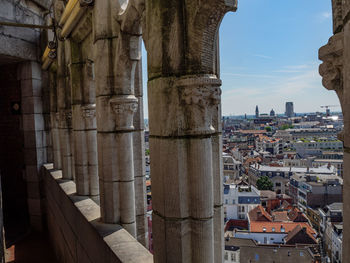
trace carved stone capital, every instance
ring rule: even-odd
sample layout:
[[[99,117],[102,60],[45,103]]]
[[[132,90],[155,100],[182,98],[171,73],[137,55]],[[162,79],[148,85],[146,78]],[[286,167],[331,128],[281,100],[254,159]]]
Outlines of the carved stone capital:
[[[176,82],[176,86],[178,86],[180,90],[180,103],[185,106],[185,110],[184,114],[188,127],[187,129],[190,134],[206,134],[214,132],[215,130],[212,124],[212,119],[213,111],[217,110],[217,106],[220,104],[221,98],[221,80],[216,78],[214,75],[206,75],[202,76],[189,76],[181,79]]]
[[[96,104],[86,104],[88,105],[84,105],[81,107],[82,115],[84,119],[88,119],[92,118],[96,116]]]
[[[322,77],[322,83],[325,88],[329,90],[333,90],[337,91],[342,90],[343,86],[343,78],[342,74],[343,66],[343,45],[344,37],[342,32],[335,35],[330,38],[328,43],[324,46],[319,49],[319,59],[323,61],[319,68],[319,72]]]
[[[221,80],[215,77],[211,76],[199,77],[195,76],[181,79],[177,82],[177,86],[182,87],[181,98],[182,102],[188,105],[196,105],[202,107],[217,105],[220,103],[221,90],[220,88],[221,84]]]
[[[115,115],[115,125],[116,123],[115,129],[118,130],[126,130],[124,131],[132,130],[134,129],[133,122],[133,118],[134,114],[137,110],[138,106],[138,99],[133,95],[119,95],[121,96],[116,96],[110,99],[109,103]]]

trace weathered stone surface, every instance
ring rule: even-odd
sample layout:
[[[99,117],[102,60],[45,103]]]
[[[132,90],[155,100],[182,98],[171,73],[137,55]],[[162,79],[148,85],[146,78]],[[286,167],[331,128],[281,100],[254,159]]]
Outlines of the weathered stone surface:
[[[49,171],[44,169],[44,174],[45,190],[47,194],[48,218],[48,223],[52,233],[51,237],[58,255],[65,258],[66,262],[153,262],[152,255],[125,230],[120,225],[114,224],[105,224],[100,222],[100,211],[99,207],[94,201],[87,197],[79,196],[75,195],[75,183],[70,180],[55,179],[60,177],[59,172],[53,171]]]

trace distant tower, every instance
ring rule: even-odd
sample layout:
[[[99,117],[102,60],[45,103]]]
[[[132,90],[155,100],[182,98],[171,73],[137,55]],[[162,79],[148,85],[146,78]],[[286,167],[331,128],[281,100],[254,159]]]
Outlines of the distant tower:
[[[259,118],[259,112],[258,105],[256,105],[255,116],[257,118]]]
[[[245,112],[245,119],[247,119],[247,114]]]
[[[270,112],[270,116],[273,117],[275,117],[275,111],[272,109]]]
[[[286,102],[286,106],[285,115],[288,117],[294,117],[294,109],[293,102]]]

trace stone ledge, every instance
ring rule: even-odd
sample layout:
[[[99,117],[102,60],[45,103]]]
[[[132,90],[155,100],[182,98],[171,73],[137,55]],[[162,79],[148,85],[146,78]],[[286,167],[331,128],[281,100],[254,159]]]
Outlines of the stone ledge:
[[[87,262],[82,259],[89,259],[89,262],[136,262],[153,262],[153,255],[125,230],[120,225],[114,224],[107,224],[100,222],[100,207],[91,199],[85,196],[77,196],[75,183],[71,180],[63,180],[61,170],[54,170],[52,164],[46,164],[42,166],[44,186],[47,197],[47,207],[50,217],[55,219],[55,221],[49,220],[48,224],[50,233],[63,233],[64,238],[54,237],[52,241],[58,255],[58,258],[68,260],[68,262]],[[78,244],[72,249],[73,244],[66,242],[66,237]],[[64,252],[70,251],[69,256]]]

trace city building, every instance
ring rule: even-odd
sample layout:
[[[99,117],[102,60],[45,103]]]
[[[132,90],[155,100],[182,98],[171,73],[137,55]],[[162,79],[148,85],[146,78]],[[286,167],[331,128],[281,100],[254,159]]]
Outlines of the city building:
[[[294,115],[294,109],[293,102],[286,102],[285,111],[285,115],[290,118],[290,117],[294,117],[295,113]]]
[[[247,220],[247,213],[259,205],[260,205],[260,192],[253,186],[241,184],[243,185],[239,185],[233,184],[227,185],[227,183],[224,187],[224,207],[225,221],[232,219]]]
[[[223,153],[223,168],[224,182],[225,182],[230,179],[231,180],[236,180],[240,178],[242,171],[242,163],[239,161],[238,161],[231,156],[227,154]]]
[[[274,110],[272,109],[271,108],[270,115],[271,117],[275,117],[276,115]]]
[[[289,193],[292,198],[297,201],[298,205],[306,211],[308,207],[315,208],[319,208],[331,204],[335,202],[342,202],[343,198],[343,180],[338,176],[333,174],[329,175],[325,174],[298,174],[291,176],[290,181],[289,187],[290,187]]]
[[[338,223],[340,224],[333,224],[332,233],[332,245],[331,249],[332,251],[331,259],[333,263],[339,263],[343,262],[342,259],[342,249],[343,229],[343,223]]]
[[[279,139],[262,135],[259,135],[259,137],[257,137],[255,141],[256,147],[256,151],[260,152],[258,151],[268,152],[273,155],[282,154],[283,152],[283,145],[281,140]]]
[[[286,167],[261,165],[256,163],[249,166],[248,175],[249,181],[252,185],[256,186],[257,180],[262,176],[267,176],[273,183],[273,190],[279,193],[284,194],[290,194],[289,181],[291,176],[295,175],[299,175],[301,176],[307,173],[311,175],[313,174],[336,175],[336,170],[334,166],[326,166],[314,168],[304,167]],[[294,197],[291,195],[292,199]]]
[[[255,114],[255,118],[259,118],[259,112],[258,105],[256,105]]]

